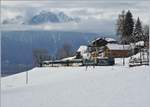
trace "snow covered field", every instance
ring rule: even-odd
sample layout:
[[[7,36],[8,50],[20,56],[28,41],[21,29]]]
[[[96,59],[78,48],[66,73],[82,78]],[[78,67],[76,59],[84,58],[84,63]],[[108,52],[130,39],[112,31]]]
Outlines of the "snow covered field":
[[[114,66],[109,66],[89,67],[86,71],[86,67],[53,67],[35,68],[29,71],[29,83],[26,85],[25,80],[26,72],[2,78],[1,81],[1,89],[2,87],[1,95],[2,99],[1,100],[2,104],[1,107],[150,107],[150,75],[149,66],[142,66],[130,68],[127,66],[116,65]]]

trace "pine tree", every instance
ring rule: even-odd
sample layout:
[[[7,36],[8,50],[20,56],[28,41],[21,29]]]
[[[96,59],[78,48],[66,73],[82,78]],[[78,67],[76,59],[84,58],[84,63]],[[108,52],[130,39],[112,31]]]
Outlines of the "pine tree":
[[[124,30],[123,34],[124,44],[127,44],[131,42],[130,39],[133,38],[132,35],[133,37],[132,32],[133,34],[134,22],[132,16],[132,14],[129,10],[126,14],[124,25]]]
[[[142,27],[141,20],[140,22],[139,16],[136,22],[133,34],[134,38],[134,41],[132,42],[137,42],[143,40],[144,40],[143,32]]]

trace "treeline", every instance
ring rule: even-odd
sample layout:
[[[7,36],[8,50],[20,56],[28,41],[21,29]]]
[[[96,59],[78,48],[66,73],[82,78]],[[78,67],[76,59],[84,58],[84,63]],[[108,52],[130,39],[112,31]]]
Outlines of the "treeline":
[[[116,30],[118,37],[119,35],[120,41],[123,45],[124,44],[134,43],[139,41],[143,41],[148,43],[149,41],[149,25],[145,24],[144,25],[139,17],[136,19],[134,19],[132,14],[129,9],[126,13],[124,10],[123,10],[121,14],[119,14],[117,21],[117,28]]]
[[[61,46],[63,47],[60,47],[57,51],[56,55],[53,56],[52,57],[46,49],[36,48],[38,49],[33,49],[33,65],[36,66],[42,67],[42,62],[44,61],[55,60],[64,58],[69,57],[74,55],[73,49],[70,43],[65,43]]]

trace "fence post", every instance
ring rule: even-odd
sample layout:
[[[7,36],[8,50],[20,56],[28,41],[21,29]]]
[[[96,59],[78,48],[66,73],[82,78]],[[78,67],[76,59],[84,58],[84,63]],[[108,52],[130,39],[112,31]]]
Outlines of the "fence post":
[[[26,84],[28,84],[28,71],[26,71]]]

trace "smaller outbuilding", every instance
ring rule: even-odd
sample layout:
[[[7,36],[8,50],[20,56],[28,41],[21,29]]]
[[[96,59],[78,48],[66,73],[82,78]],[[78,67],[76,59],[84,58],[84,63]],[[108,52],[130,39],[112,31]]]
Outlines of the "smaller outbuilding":
[[[130,45],[115,44],[114,44],[108,44],[105,46],[104,55],[106,57],[116,58],[129,57],[131,53],[131,49]]]

